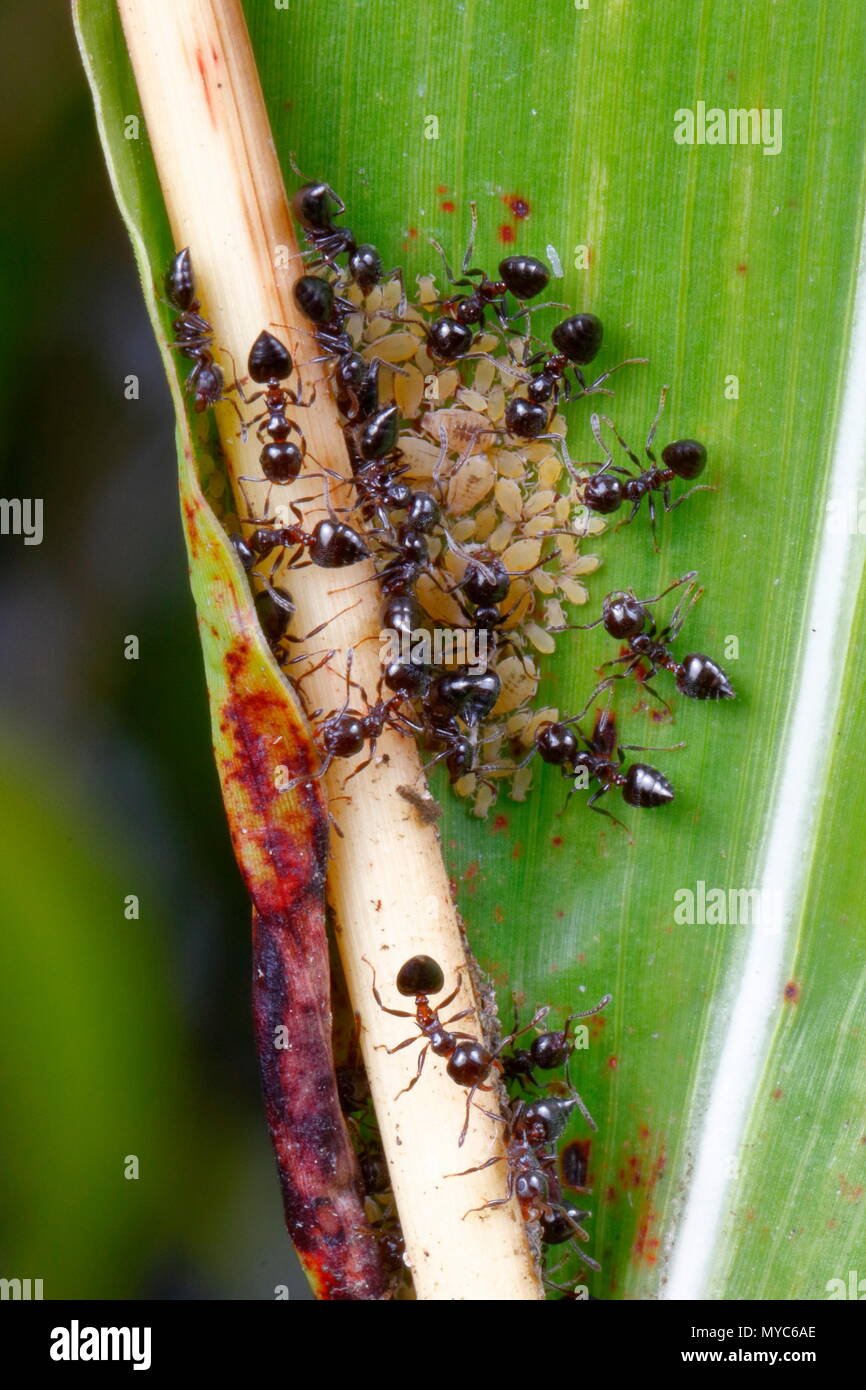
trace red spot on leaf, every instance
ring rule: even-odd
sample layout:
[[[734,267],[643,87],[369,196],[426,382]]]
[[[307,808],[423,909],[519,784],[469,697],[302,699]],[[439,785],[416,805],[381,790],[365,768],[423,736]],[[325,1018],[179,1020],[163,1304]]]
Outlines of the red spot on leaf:
[[[503,814],[498,814],[495,819],[492,827],[494,832],[498,832],[507,828],[509,823],[507,817]]]
[[[515,233],[513,228],[507,224],[501,224],[498,230],[498,236],[500,241],[504,244],[509,244],[515,242]]]
[[[800,986],[797,981],[791,980],[785,985],[784,992],[784,997],[786,1001],[795,1003],[799,1002],[800,994]]]
[[[453,213],[455,210],[455,203],[449,199],[442,202],[441,207],[442,211],[446,213]]]

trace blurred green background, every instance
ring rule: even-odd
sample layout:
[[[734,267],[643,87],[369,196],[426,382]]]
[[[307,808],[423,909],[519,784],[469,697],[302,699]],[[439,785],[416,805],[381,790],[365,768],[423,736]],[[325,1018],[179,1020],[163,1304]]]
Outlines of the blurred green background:
[[[112,199],[68,13],[58,6],[49,23],[39,8],[14,0],[0,14],[3,77],[2,368],[2,496],[44,498],[44,544],[25,547],[21,536],[0,536],[0,806],[0,1278],[42,1278],[44,1298],[272,1298],[278,1284],[290,1284],[292,1297],[308,1297],[284,1231],[277,1180],[261,1110],[249,1014],[249,912],[231,857],[210,750],[204,683],[178,512],[172,412],[125,234]],[[124,659],[124,640],[132,633],[140,640],[139,660]],[[128,375],[139,378],[139,400],[123,396]],[[125,898],[140,899],[139,920],[125,918]],[[138,1159],[138,1178],[127,1177],[129,1155]]]

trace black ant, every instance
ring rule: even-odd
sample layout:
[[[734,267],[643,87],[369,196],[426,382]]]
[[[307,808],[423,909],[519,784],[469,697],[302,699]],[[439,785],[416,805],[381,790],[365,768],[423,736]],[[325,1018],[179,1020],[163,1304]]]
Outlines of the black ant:
[[[498,701],[501,691],[501,681],[496,671],[489,669],[481,671],[462,666],[445,672],[434,679],[424,698],[424,714],[431,721],[452,719],[459,717],[468,728],[473,729],[486,718]]]
[[[298,525],[280,525],[270,521],[256,524],[256,529],[246,538],[245,545],[256,555],[256,563],[265,560],[275,548],[294,548],[294,553],[287,562],[289,567],[302,568],[309,564],[332,569],[350,566],[370,556],[370,551],[361,535],[351,527],[338,521],[325,519],[316,524],[311,534],[303,529],[303,517],[297,505],[293,503],[290,508],[298,520]],[[305,549],[308,556],[307,560],[297,563]]]
[[[576,1021],[596,1015],[611,1002],[612,994],[606,994],[597,1005],[588,1010],[574,1013],[568,1016],[562,1029],[540,1032],[533,1040],[529,1049],[515,1049],[503,1059],[506,1079],[519,1081],[524,1086],[528,1080],[533,1086],[538,1084],[534,1075],[536,1069],[544,1071],[564,1068],[565,1079],[571,1089],[569,1065],[576,1041],[570,1033],[571,1025]],[[593,1129],[598,1128],[582,1103],[578,1100],[582,1113]]]
[[[586,802],[589,808],[608,817],[628,833],[628,828],[607,809],[596,804],[612,787],[619,787],[624,801],[632,807],[657,807],[674,800],[674,789],[660,771],[646,764],[634,763],[623,771],[624,751],[649,751],[638,745],[620,745],[617,738],[615,717],[608,707],[597,712],[594,729],[589,737],[571,728],[585,713],[562,720],[542,722],[535,731],[532,748],[518,767],[525,767],[537,753],[545,763],[559,767],[565,778],[582,778],[600,784]],[[484,766],[480,771],[503,771],[498,766]],[[658,751],[670,751],[685,746],[681,743]]]
[[[690,699],[729,699],[735,697],[735,692],[722,668],[708,656],[694,651],[678,662],[670,649],[691,610],[703,595],[705,589],[696,586],[697,573],[691,570],[655,597],[639,600],[632,591],[617,591],[607,595],[603,601],[601,617],[591,623],[572,626],[586,630],[602,625],[611,636],[628,644],[628,652],[605,664],[627,663],[621,676],[627,676],[646,663],[650,668],[641,678],[643,686],[670,712],[670,706],[648,683],[660,668],[674,673],[677,690]],[[658,632],[648,607],[682,584],[687,586],[667,625]]]
[[[456,288],[467,287],[472,292],[440,301],[447,312],[430,323],[427,332],[428,353],[439,362],[451,362],[467,355],[474,340],[473,326],[484,327],[487,310],[493,308],[503,328],[507,323],[503,300],[508,291],[521,301],[533,298],[545,288],[549,279],[549,271],[541,261],[533,257],[522,255],[507,257],[499,263],[500,280],[491,280],[483,270],[469,268],[474,251],[478,223],[477,206],[474,201],[470,205],[472,222],[469,242],[462,262],[460,279],[455,277],[442,247],[433,237],[431,243],[440,254],[448,282]]]
[[[288,349],[270,332],[263,330],[253,344],[248,357],[248,375],[265,389],[243,398],[247,405],[263,398],[266,408],[249,423],[257,425],[256,435],[264,444],[260,456],[260,465],[264,476],[270,483],[287,484],[298,478],[306,450],[305,438],[300,426],[286,415],[286,406],[309,407],[316,399],[315,385],[309,401],[302,400],[302,391],[295,392],[281,385],[293,372],[293,361]],[[299,436],[300,446],[288,441],[292,430]],[[264,443],[264,435],[269,436],[269,442]]]
[[[324,261],[333,262],[335,257],[348,251],[355,246],[354,235],[349,228],[336,226],[332,219],[346,211],[346,205],[328,184],[321,182],[307,182],[295,191],[291,199],[292,211],[303,230],[306,238]]]
[[[348,227],[337,227],[332,219],[346,211],[345,204],[328,184],[318,182],[307,182],[292,197],[293,213],[303,229],[307,239],[324,262],[333,265],[336,256],[347,254],[346,274],[366,297],[385,277],[381,257],[376,247],[367,243],[357,243],[353,233]],[[402,277],[401,273],[398,268],[389,275]]]
[[[347,781],[355,777],[373,761],[378,741],[387,727],[401,734],[421,732],[420,726],[414,724],[402,710],[403,696],[397,695],[386,701],[379,699],[365,710],[357,710],[349,708],[351,682],[350,677],[353,653],[350,647],[347,657],[346,668],[346,698],[342,707],[332,712],[319,723],[317,734],[325,754],[322,764],[312,778],[306,776],[296,779],[292,786],[324,776],[334,760],[352,758],[362,752],[366,744],[370,745],[369,757],[350,772]],[[309,718],[316,719],[315,711]]]
[[[508,595],[512,580],[532,574],[544,564],[555,557],[555,553],[544,557],[534,565],[524,570],[508,570],[501,558],[489,550],[481,549],[469,555],[462,579],[446,592],[451,593],[462,591],[466,599],[477,608],[493,608],[504,602]]]
[[[561,393],[568,399],[573,398],[566,372],[571,368],[579,386],[581,396],[599,393],[604,382],[623,366],[647,363],[645,358],[626,359],[604,372],[588,386],[580,367],[588,365],[600,351],[603,337],[603,325],[593,313],[574,314],[555,326],[551,336],[556,351],[552,353],[542,351],[523,363],[529,368],[541,363],[541,370],[528,377],[526,397],[515,397],[506,405],[505,424],[508,432],[520,438],[535,439],[541,436],[548,427],[551,407],[556,405]]]
[[[213,341],[213,329],[200,313],[200,302],[196,296],[194,277],[189,249],[184,247],[173,259],[165,277],[166,292],[173,307],[181,312],[171,325],[175,335],[174,346],[194,363],[185,383],[185,389],[193,395],[194,411],[200,413],[226,399],[223,372],[214,359],[211,349]],[[239,415],[238,407],[234,401],[230,401]]]
[[[686,499],[699,490],[716,490],[710,485],[698,484],[671,502],[670,485],[677,477],[691,482],[702,473],[706,464],[706,449],[702,443],[691,439],[679,439],[664,447],[661,456],[663,466],[659,466],[652,447],[669,388],[665,386],[662,390],[658,409],[646,439],[645,452],[652,466],[644,469],[638,457],[625,442],[613,423],[606,417],[601,417],[613,433],[638,473],[635,477],[625,468],[613,464],[613,454],[600,435],[600,416],[593,415],[590,427],[606,458],[600,469],[583,483],[582,501],[589,510],[605,515],[616,512],[624,501],[632,503],[632,511],[619,525],[627,525],[636,517],[645,496],[647,500],[655,551],[659,549],[656,533],[656,512],[653,492],[661,492],[664,512],[676,510]],[[626,481],[622,481],[612,474],[622,475]]]
[[[505,1195],[464,1213],[464,1219],[472,1213],[504,1205],[514,1197],[518,1200],[524,1220],[540,1222],[542,1243],[559,1243],[577,1236],[584,1240],[589,1237],[579,1222],[591,1213],[564,1204],[556,1169],[555,1142],[563,1132],[574,1101],[551,1097],[528,1104],[519,1100],[506,1118],[505,1154],[497,1154],[479,1165],[451,1176],[463,1176],[486,1169],[502,1161],[507,1162],[508,1170]],[[579,1255],[589,1267],[599,1270],[598,1264],[575,1247]],[[503,1118],[485,1110],[492,1119]]]
[[[465,1122],[457,1143],[462,1146],[468,1129],[471,1102],[477,1090],[491,1090],[485,1083],[493,1068],[500,1069],[499,1053],[516,1035],[508,1036],[493,1053],[476,1038],[466,1033],[448,1031],[451,1024],[475,1013],[472,1008],[464,1009],[446,1021],[440,1020],[439,1013],[453,1002],[460,989],[460,979],[452,992],[433,1010],[428,997],[444,989],[444,974],[439,963],[427,955],[417,955],[406,961],[397,974],[396,987],[401,996],[415,998],[415,1013],[392,1009],[385,1005],[377,989],[375,969],[368,960],[373,977],[373,992],[376,1002],[383,1011],[398,1018],[414,1018],[420,1032],[385,1051],[392,1054],[424,1038],[415,1076],[395,1099],[414,1088],[422,1074],[428,1050],[447,1059],[446,1073],[457,1085],[468,1088]],[[527,1028],[534,1026],[547,1010],[539,1010]]]

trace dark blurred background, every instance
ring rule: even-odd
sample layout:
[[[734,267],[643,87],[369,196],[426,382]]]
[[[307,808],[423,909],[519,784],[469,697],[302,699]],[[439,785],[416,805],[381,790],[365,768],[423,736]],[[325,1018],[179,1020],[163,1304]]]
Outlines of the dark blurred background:
[[[27,546],[20,535],[0,535],[0,806],[0,1278],[43,1279],[43,1297],[272,1299],[276,1285],[290,1284],[292,1297],[308,1297],[284,1231],[277,1182],[261,1111],[249,1016],[248,909],[232,859],[211,758],[205,691],[178,511],[173,423],[169,399],[126,238],[110,190],[68,15],[59,5],[51,16],[17,0],[0,13],[4,208],[2,226],[2,497],[44,499],[44,542]],[[125,400],[124,382],[133,373],[140,383],[138,400]],[[139,660],[124,659],[125,638],[139,638]],[[126,915],[129,895],[139,898],[138,920]]]

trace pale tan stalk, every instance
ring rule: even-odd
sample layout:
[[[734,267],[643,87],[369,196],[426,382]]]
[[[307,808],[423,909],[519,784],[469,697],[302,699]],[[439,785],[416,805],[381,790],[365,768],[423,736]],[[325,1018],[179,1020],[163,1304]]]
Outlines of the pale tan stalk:
[[[343,836],[333,835],[328,893],[339,923],[339,943],[354,1007],[361,1020],[363,1047],[418,1296],[423,1299],[537,1299],[543,1296],[516,1202],[462,1219],[466,1211],[504,1193],[504,1163],[466,1178],[444,1176],[482,1161],[502,1146],[502,1125],[474,1111],[468,1141],[458,1150],[466,1094],[446,1078],[443,1061],[431,1055],[419,1085],[395,1102],[395,1095],[414,1073],[417,1045],[390,1056],[382,1049],[410,1035],[415,1024],[386,1016],[374,1003],[366,957],[373,963],[387,1004],[405,1006],[393,987],[397,968],[412,954],[423,951],[441,961],[449,989],[459,969],[464,981],[453,1010],[473,1004],[465,951],[435,828],[423,825],[397,788],[419,785],[419,761],[412,741],[386,733],[378,751],[388,758],[343,788],[347,764],[337,764],[325,783]],[[294,307],[290,283],[300,272],[296,241],[241,7],[233,0],[118,0],[177,248],[189,245],[206,316],[214,327],[218,346],[229,350],[242,371],[250,345],[262,328],[274,326],[299,362],[308,361],[317,351]],[[353,600],[358,606],[332,623],[314,644],[337,648],[338,658],[304,684],[312,705],[329,711],[343,702],[343,652],[354,647],[354,676],[374,698],[379,674],[379,593],[374,582],[346,589],[372,572],[361,565],[340,573],[311,567],[286,579],[297,605],[295,632],[311,631]],[[318,404],[299,415],[313,459],[346,473],[346,450],[328,388],[320,388]],[[219,415],[232,473],[259,476],[257,442],[239,443],[235,414],[225,406]],[[246,486],[254,508],[263,506],[264,486]],[[300,482],[293,495],[310,496],[320,485]],[[234,480],[239,514],[245,505]]]

